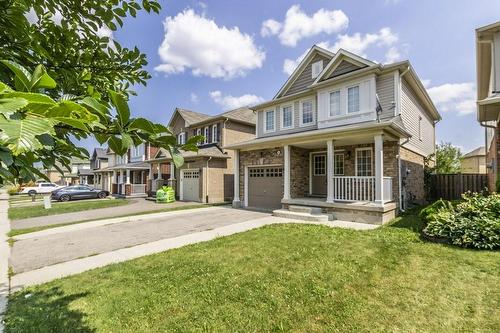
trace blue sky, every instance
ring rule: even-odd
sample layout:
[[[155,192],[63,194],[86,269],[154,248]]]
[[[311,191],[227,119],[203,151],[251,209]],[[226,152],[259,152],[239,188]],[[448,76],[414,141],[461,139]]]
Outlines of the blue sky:
[[[271,99],[287,78],[287,74],[305,51],[314,44],[321,44],[333,50],[343,47],[379,62],[386,62],[409,59],[433,98],[443,118],[437,127],[437,141],[449,141],[467,151],[484,144],[483,132],[476,121],[474,112],[475,82],[475,58],[474,29],[498,20],[500,16],[498,1],[443,1],[429,0],[421,1],[399,0],[361,1],[223,1],[162,1],[163,8],[159,15],[142,13],[136,18],[127,18],[124,28],[112,34],[124,46],[136,46],[147,55],[149,63],[147,69],[153,76],[146,87],[136,86],[138,96],[130,98],[134,116],[142,116],[157,122],[167,123],[175,107],[182,107],[209,114],[216,114],[233,107]],[[86,142],[87,148],[92,148],[93,142]]]

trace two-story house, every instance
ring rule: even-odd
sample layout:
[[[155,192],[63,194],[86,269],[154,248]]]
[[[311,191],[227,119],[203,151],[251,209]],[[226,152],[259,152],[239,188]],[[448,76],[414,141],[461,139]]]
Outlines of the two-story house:
[[[500,159],[500,22],[495,23],[476,29],[476,44],[477,88],[477,118],[480,123],[485,129],[486,165],[488,177],[488,188],[496,191],[500,191],[500,171],[499,167]]]
[[[205,136],[204,142],[200,143],[198,152],[182,152],[184,159],[184,164],[181,168],[176,169],[171,159],[169,152],[163,149],[159,149],[154,158],[148,161],[150,165],[150,183],[153,194],[161,185],[173,185],[180,200],[210,203],[215,203],[227,201],[231,201],[233,196],[234,182],[233,151],[225,151],[222,146],[252,139],[255,135],[255,115],[253,111],[247,108],[241,108],[213,116],[183,109],[176,107],[168,126],[176,136],[179,144],[185,144],[190,137],[197,135]]]
[[[341,49],[335,54],[317,46],[313,46],[273,99],[253,107],[257,114],[256,139],[224,146],[235,151],[235,184],[233,206],[246,207],[314,212],[322,211],[342,220],[382,224],[388,221],[396,215],[398,209],[404,209],[408,202],[424,201],[424,159],[435,152],[435,123],[440,120],[440,116],[425,89],[408,61],[382,65]]]
[[[108,190],[109,186],[105,183],[108,179],[107,177],[103,177],[104,175],[102,171],[108,168],[108,157],[106,148],[94,148],[90,161],[91,170],[94,176],[94,180],[93,184],[95,188]]]

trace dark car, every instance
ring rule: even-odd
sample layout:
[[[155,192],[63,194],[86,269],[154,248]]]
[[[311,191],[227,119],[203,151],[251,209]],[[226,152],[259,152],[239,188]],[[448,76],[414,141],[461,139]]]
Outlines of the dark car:
[[[104,198],[108,196],[110,192],[103,190],[95,189],[89,186],[83,185],[72,185],[74,186],[69,186],[58,189],[52,192],[51,199],[61,201],[66,201],[82,199],[99,198]]]

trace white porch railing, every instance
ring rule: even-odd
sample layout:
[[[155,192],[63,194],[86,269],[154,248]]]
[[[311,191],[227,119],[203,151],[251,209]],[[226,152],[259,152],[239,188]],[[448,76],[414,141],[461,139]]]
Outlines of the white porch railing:
[[[375,177],[371,176],[334,176],[334,201],[375,201]],[[392,200],[392,177],[383,177],[383,200],[388,201]]]
[[[130,184],[131,186],[131,194],[143,194],[147,191],[145,191],[146,187],[146,184]]]

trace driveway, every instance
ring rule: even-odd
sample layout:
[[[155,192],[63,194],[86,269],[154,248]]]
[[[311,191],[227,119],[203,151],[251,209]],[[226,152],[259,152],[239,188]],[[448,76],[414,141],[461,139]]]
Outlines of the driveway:
[[[141,213],[168,208],[172,208],[189,205],[200,204],[196,202],[183,202],[179,201],[168,204],[157,204],[156,202],[147,200],[141,198],[139,199],[126,199],[131,201],[129,204],[121,206],[96,209],[62,214],[30,218],[19,220],[11,221],[11,229],[22,229],[48,225],[63,224],[87,220],[94,220]]]
[[[238,210],[222,207],[215,207],[209,210],[197,211],[196,209],[179,212],[167,217],[146,219],[142,220],[105,225],[32,238],[17,240],[14,244],[12,249],[10,263],[15,273],[25,272],[50,265],[142,244],[189,234],[253,220],[268,216],[271,214],[244,210]]]

